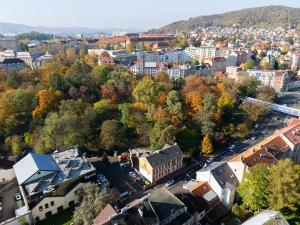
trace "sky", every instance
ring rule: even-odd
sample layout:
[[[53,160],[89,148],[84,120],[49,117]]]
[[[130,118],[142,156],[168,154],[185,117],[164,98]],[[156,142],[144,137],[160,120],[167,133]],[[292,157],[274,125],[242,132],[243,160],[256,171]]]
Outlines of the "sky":
[[[121,29],[134,28],[145,30],[162,26],[179,20],[197,16],[215,14],[240,9],[260,6],[273,5],[281,5],[295,7],[300,7],[300,0],[0,0],[0,5],[1,9],[0,16],[0,22],[7,22],[18,23],[35,26],[61,27],[78,26],[96,28],[108,28],[112,27]]]

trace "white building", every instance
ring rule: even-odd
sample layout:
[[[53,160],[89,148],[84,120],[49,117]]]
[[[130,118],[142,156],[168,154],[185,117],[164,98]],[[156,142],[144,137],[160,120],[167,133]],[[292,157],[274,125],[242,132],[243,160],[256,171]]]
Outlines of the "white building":
[[[253,216],[249,219],[245,221],[242,225],[269,225],[273,224],[282,225],[289,225],[289,223],[287,221],[279,211],[265,210],[264,210]]]
[[[226,162],[214,162],[208,166],[196,172],[196,180],[201,182],[202,181],[207,182],[215,193],[217,194],[220,200],[228,209],[232,207],[234,199],[236,187],[240,184],[237,178],[234,173]]]
[[[220,50],[216,47],[197,47],[189,46],[191,47],[187,47],[184,51],[189,58],[192,59],[196,59],[200,61],[202,61],[202,59],[206,59],[208,58],[221,56]]]
[[[22,196],[28,211],[31,211],[33,217],[36,222],[44,219],[49,216],[69,207],[73,206],[79,202],[79,193],[83,187],[84,183],[92,179],[96,176],[96,171],[93,165],[84,158],[80,156],[78,149],[75,148],[61,152],[56,152],[50,155],[46,154],[40,154],[30,153],[14,165],[15,172]]]

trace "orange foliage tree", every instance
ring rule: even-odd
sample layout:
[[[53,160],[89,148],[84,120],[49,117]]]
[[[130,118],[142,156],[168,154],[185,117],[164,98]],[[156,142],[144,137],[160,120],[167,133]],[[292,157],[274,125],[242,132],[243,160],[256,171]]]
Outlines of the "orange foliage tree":
[[[32,112],[33,119],[34,118],[42,118],[46,116],[48,112],[58,109],[60,102],[61,99],[62,101],[63,94],[62,92],[52,88],[48,88],[50,89],[44,89],[39,91],[38,93],[39,103]]]

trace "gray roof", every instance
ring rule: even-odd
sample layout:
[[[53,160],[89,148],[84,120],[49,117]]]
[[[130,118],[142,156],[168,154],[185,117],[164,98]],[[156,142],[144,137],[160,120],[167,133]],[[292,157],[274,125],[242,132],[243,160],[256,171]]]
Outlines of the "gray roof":
[[[174,145],[158,151],[157,151],[150,155],[146,157],[146,158],[152,167],[155,167],[166,164],[167,163],[176,158],[183,156],[183,152],[181,150],[178,145]]]
[[[182,202],[174,195],[166,189],[163,186],[162,188],[152,191],[149,197],[149,202],[151,205],[153,209],[159,220],[164,220],[164,219],[169,217],[172,213],[174,213],[179,210],[186,207],[183,202]]]
[[[37,172],[40,171],[59,171],[59,169],[56,164],[52,157],[50,155],[30,153],[27,155],[13,166],[19,185],[21,185],[25,182]]]
[[[239,184],[238,180],[234,173],[227,163],[227,162],[222,161],[224,162],[214,162],[208,166],[200,170],[199,171],[199,172],[210,171],[212,175],[216,180],[221,187],[223,188],[228,187],[226,188],[232,189],[233,187],[237,187]]]

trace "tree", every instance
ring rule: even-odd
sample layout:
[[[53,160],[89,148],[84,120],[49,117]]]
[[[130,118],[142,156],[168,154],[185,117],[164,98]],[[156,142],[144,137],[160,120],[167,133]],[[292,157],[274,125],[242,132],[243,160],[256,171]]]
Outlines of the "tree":
[[[168,93],[167,99],[166,101],[168,110],[172,115],[178,119],[178,122],[182,121],[184,118],[183,110],[182,101],[178,92],[173,90]]]
[[[81,195],[82,200],[79,206],[75,208],[74,214],[73,217],[73,221],[75,225],[88,225],[93,224],[93,222],[96,216],[104,209],[106,205],[110,203],[110,204],[114,203],[116,199],[109,188],[108,187],[104,187],[100,189],[95,183],[86,183],[83,189],[82,197]]]
[[[268,70],[272,69],[272,67],[270,63],[268,58],[264,58],[260,63],[260,67],[264,70]]]
[[[102,123],[101,127],[100,140],[100,147],[106,150],[111,150],[115,147],[119,146],[121,142],[121,137],[120,128],[118,122],[115,120],[107,120]]]
[[[256,98],[264,101],[271,102],[271,103],[275,102],[276,98],[276,93],[274,89],[274,88],[266,86],[262,86],[264,87],[259,88],[257,92],[257,96]]]
[[[170,120],[167,119],[163,119],[163,120],[156,122],[150,133],[150,142],[152,150],[157,150],[162,148],[166,143],[169,144],[174,144],[175,138],[176,129],[172,124],[171,126]]]
[[[175,140],[176,142],[180,147],[183,151],[184,153],[188,153],[190,154],[195,150],[196,150],[199,143],[198,139],[199,137],[198,133],[194,130],[186,128],[180,128],[182,129],[178,129],[175,135]]]
[[[76,53],[74,48],[67,48],[66,51],[66,59],[69,64],[71,64],[75,62],[76,57]]]
[[[246,114],[246,118],[251,122],[254,123],[265,113],[265,109],[263,107],[255,105],[256,104],[246,103],[248,102],[243,102],[240,106],[240,107],[244,112]]]
[[[238,137],[241,138],[245,138],[249,131],[249,130],[248,126],[244,123],[240,123],[242,124],[238,124],[237,127]]]
[[[133,91],[133,95],[136,101],[145,104],[148,110],[148,118],[152,118],[152,117],[157,100],[158,93],[163,89],[161,85],[158,84],[151,80],[143,80],[142,82],[141,80]]]
[[[208,155],[212,153],[214,151],[212,142],[210,137],[208,137],[210,136],[206,134],[203,139],[201,146],[201,151],[204,155]]]
[[[32,113],[33,118],[41,118],[45,117],[48,112],[53,111],[58,109],[60,102],[61,99],[62,101],[63,93],[60,91],[50,88],[48,89],[40,90],[38,93],[39,103],[35,108]]]
[[[273,210],[283,210],[288,212],[292,212],[296,213],[299,209],[300,195],[300,165],[294,163],[289,159],[283,159],[285,160],[280,160],[277,164],[273,165],[270,170],[270,174],[267,178],[270,184],[268,189],[269,193],[268,197],[269,205]]]
[[[11,136],[5,139],[5,147],[7,151],[11,151],[13,154],[13,155],[17,156],[21,155],[22,151],[24,147],[24,144],[21,136],[17,135],[13,135],[15,136]]]
[[[237,89],[238,95],[241,97],[254,97],[256,96],[257,88],[259,84],[259,81],[255,78],[246,78],[242,80],[242,82],[238,84]]]
[[[50,113],[46,117],[44,125],[35,129],[32,136],[32,141],[31,145],[34,146],[35,150],[39,152],[50,152],[56,149],[63,149],[70,148],[76,146],[83,148],[95,149],[97,145],[96,140],[95,126],[96,114],[90,105],[79,100],[67,100],[61,102],[60,108],[58,112]]]
[[[250,59],[246,61],[244,65],[244,70],[246,71],[252,69],[256,68],[255,67],[255,61],[251,59]]]
[[[165,72],[160,71],[155,74],[155,79],[160,82],[168,82],[169,80],[169,74]]]
[[[288,64],[286,63],[280,63],[279,66],[279,70],[287,70],[288,68]]]
[[[268,208],[268,194],[269,182],[270,184],[268,177],[270,176],[270,172],[267,164],[256,164],[256,165],[250,168],[248,172],[247,171],[243,180],[237,190],[243,201],[243,205],[247,208],[249,208],[255,211],[257,211]]]

